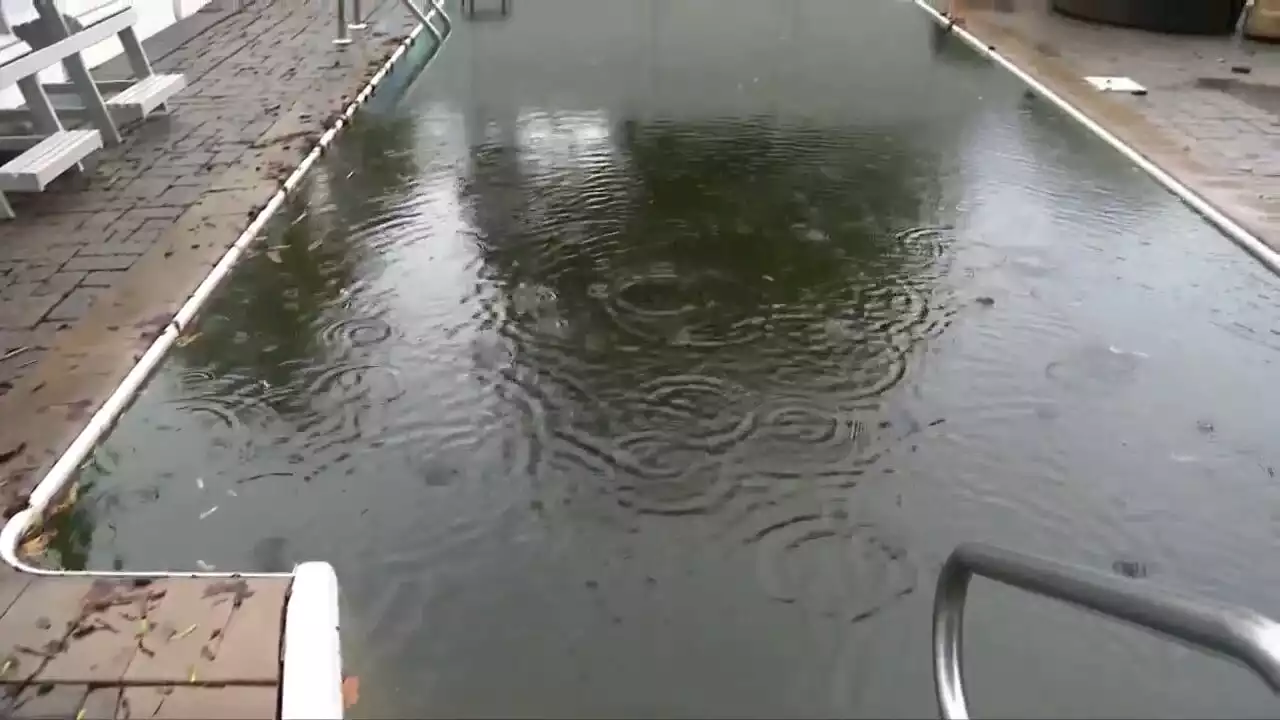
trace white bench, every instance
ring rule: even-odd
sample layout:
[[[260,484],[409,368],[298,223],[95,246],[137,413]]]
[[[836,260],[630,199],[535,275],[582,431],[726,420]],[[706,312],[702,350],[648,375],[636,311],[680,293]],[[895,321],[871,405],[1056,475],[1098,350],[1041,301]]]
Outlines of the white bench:
[[[29,135],[0,137],[0,149],[21,151],[19,155],[0,167],[0,219],[10,219],[15,215],[5,196],[5,192],[41,192],[58,176],[71,169],[80,169],[82,161],[103,145],[102,133],[97,129],[68,130],[64,128],[37,77],[40,72],[69,58],[76,58],[83,49],[111,35],[115,25],[108,24],[61,39],[43,48],[32,50],[8,36],[0,43],[0,89],[17,85],[22,93],[35,134]],[[114,22],[127,23],[131,19],[124,17]]]
[[[131,72],[129,80],[94,81],[88,70],[72,66],[83,62],[66,63],[69,82],[43,84],[47,93],[57,95],[78,95],[83,106],[58,105],[58,113],[68,117],[89,117],[103,133],[108,143],[115,144],[121,141],[116,125],[141,121],[156,111],[165,112],[170,98],[185,87],[185,78],[180,74],[155,74],[134,28],[138,17],[129,3],[123,0],[113,0],[74,17],[83,28],[76,36],[88,33],[97,39],[94,44],[115,34],[124,50]],[[67,38],[69,33],[62,15],[47,6],[40,9],[40,21],[52,29],[56,37]],[[28,108],[13,110],[0,110],[0,120],[22,119]],[[96,31],[107,27],[111,31],[105,35]]]

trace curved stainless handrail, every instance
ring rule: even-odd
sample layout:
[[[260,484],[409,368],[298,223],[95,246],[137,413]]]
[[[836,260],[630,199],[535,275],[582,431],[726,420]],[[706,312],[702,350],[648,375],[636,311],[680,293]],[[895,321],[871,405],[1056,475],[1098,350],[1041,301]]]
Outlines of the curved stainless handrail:
[[[353,0],[353,17],[351,21],[347,20],[346,0],[336,0],[336,19],[337,35],[333,41],[335,45],[344,46],[352,43],[349,30],[360,30],[369,27],[362,14],[360,0]],[[452,23],[444,9],[436,0],[426,0],[431,9],[425,12],[411,0],[401,0],[402,4],[417,21],[422,26],[431,33],[438,43],[444,36],[430,22],[432,16],[439,16],[445,22],[445,31],[451,31]]]
[[[935,688],[942,717],[948,720],[968,720],[969,714],[963,682],[962,658],[964,609],[969,581],[977,575],[1122,620],[1242,663],[1267,683],[1273,692],[1280,693],[1280,624],[1249,609],[1189,598],[1143,582],[983,544],[965,544],[958,547],[946,561],[939,576],[934,605],[933,632]]]

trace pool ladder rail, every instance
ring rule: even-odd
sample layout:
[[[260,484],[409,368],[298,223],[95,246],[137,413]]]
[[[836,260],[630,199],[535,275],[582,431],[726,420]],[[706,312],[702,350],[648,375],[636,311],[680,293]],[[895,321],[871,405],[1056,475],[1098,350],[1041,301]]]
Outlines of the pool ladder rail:
[[[1280,624],[1251,610],[1181,595],[1138,579],[1126,578],[983,544],[962,544],[952,553],[940,572],[934,600],[933,625],[933,647],[935,686],[941,717],[947,720],[966,720],[970,717],[963,683],[962,650],[964,610],[968,587],[975,575],[1125,621],[1247,666],[1275,692],[1280,694]]]
[[[437,43],[442,42],[444,37],[451,32],[452,22],[438,0],[427,0],[428,7],[425,11],[412,0],[399,0],[403,6],[418,23],[421,27],[431,34]],[[348,18],[346,0],[336,0],[336,36],[332,42],[336,45],[342,47],[352,44],[350,30],[363,30],[368,28],[367,19],[362,9],[362,0],[352,0],[352,16]],[[444,24],[443,29],[437,29],[431,22],[432,17],[439,17]]]

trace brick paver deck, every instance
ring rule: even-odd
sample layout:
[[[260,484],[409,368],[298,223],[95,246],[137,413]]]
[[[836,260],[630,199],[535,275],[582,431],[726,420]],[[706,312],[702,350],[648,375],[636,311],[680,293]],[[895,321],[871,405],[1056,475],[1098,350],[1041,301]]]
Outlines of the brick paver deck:
[[[0,716],[16,718],[79,718],[83,720],[122,718],[276,718],[281,674],[280,642],[289,579],[189,579],[127,580],[35,577],[0,568]]]
[[[148,43],[156,71],[185,73],[189,87],[172,102],[172,113],[127,131],[124,145],[106,150],[89,178],[66,178],[44,194],[14,198],[18,220],[0,224],[0,508],[6,516],[19,509],[31,483],[53,462],[190,293],[341,110],[396,47],[412,25],[408,15],[394,0],[384,1],[371,11],[372,29],[355,34],[356,44],[340,50],[333,45],[333,5],[309,0],[213,0],[228,8],[197,13]]]
[[[1078,107],[1276,249],[1280,249],[1280,46],[1216,37],[1173,36],[1085,23],[1051,13],[1048,0],[962,0],[965,27]],[[1148,89],[1146,96],[1097,92],[1082,80],[1091,75],[1132,77]],[[934,0],[935,6],[944,10],[952,0]]]

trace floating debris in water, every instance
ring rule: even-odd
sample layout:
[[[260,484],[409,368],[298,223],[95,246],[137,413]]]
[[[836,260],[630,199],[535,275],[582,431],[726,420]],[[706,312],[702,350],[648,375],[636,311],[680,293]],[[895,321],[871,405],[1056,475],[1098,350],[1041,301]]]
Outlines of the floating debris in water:
[[[202,560],[197,560],[196,563],[197,567],[202,571],[206,571],[207,572],[216,570],[215,566],[206,562]]]
[[[1122,349],[1113,345],[1108,347],[1109,351],[1113,354],[1118,355],[1124,355],[1146,359],[1150,357],[1148,354],[1138,351],[1131,351]]]
[[[1171,460],[1178,463],[1192,463],[1198,461],[1198,457],[1194,455],[1186,455],[1174,453],[1169,456]]]
[[[205,519],[217,511],[219,506],[215,505],[207,510],[200,514],[199,519]]]
[[[205,486],[203,478],[198,477],[196,480],[196,485],[199,490],[204,490]]]
[[[994,306],[995,302],[995,298],[988,296],[980,296],[976,298],[975,302],[980,305],[985,307],[989,307]]]
[[[1197,420],[1197,429],[1204,434],[1212,434],[1215,430],[1215,426],[1210,420]]]
[[[1118,560],[1113,563],[1112,569],[1118,574],[1124,577],[1133,579],[1144,578],[1148,575],[1148,570],[1146,564],[1138,561],[1122,560]]]

